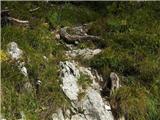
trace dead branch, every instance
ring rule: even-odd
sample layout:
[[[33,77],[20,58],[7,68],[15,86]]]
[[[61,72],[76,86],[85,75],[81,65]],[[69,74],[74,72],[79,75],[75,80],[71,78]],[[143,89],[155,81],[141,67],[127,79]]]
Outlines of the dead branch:
[[[75,27],[71,28],[67,27],[61,28],[60,33],[61,38],[66,40],[68,42],[82,41],[85,40],[93,40],[91,41],[101,40],[101,38],[97,36],[89,35],[86,33],[86,29],[83,28],[83,26],[78,26],[80,27]],[[74,34],[72,34],[67,31],[68,29],[72,29],[70,30],[74,31]]]
[[[20,20],[12,17],[8,17],[9,20],[12,21],[23,24],[28,24],[30,22],[28,21]]]
[[[29,12],[33,12],[38,10],[40,7],[36,7],[38,8],[30,9]]]

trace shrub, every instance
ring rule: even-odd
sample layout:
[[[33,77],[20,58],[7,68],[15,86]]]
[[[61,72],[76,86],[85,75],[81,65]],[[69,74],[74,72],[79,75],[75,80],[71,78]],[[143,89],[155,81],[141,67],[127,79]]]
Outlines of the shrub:
[[[147,96],[147,92],[145,88],[141,87],[137,87],[137,85],[135,86],[128,86],[120,88],[116,93],[111,96],[110,101],[112,108],[113,111],[115,115],[116,116],[121,117],[119,116],[125,115],[126,118],[132,120],[145,120],[145,119],[147,115],[147,100],[146,102]]]

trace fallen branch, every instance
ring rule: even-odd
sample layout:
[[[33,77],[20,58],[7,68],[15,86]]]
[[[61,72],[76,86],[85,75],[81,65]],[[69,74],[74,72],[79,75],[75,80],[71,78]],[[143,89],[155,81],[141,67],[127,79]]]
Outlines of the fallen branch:
[[[89,40],[93,40],[93,41],[97,40],[101,40],[101,38],[97,36],[89,35],[86,33],[86,30],[84,30],[83,26],[81,26],[72,28],[67,27],[61,28],[60,33],[61,38],[65,40],[66,40],[66,41],[71,43],[72,42],[78,41]],[[70,29],[75,33],[73,34],[72,34],[67,31],[69,29]]]
[[[28,24],[30,22],[28,21],[20,20],[12,17],[8,17],[9,20],[11,21],[18,22],[16,23]]]
[[[30,9],[29,12],[33,12],[38,10],[40,7],[36,7],[38,8]]]

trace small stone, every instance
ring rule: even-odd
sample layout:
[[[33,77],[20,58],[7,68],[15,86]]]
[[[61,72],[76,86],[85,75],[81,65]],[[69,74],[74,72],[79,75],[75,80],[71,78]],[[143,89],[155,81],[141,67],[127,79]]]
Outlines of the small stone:
[[[28,77],[28,75],[26,67],[22,67],[20,70],[22,74],[26,77]]]
[[[41,85],[42,82],[39,80],[37,80],[36,84],[39,85]]]
[[[24,85],[25,90],[29,91],[27,92],[32,92],[32,86],[30,82],[28,80]]]
[[[80,43],[77,41],[75,41],[75,45],[78,45]]]
[[[43,59],[48,61],[48,58],[45,56],[43,56]]]
[[[117,74],[113,72],[111,72],[110,74],[111,84],[112,82],[111,86],[112,84],[111,88],[111,92],[110,95],[112,93],[120,87],[120,80]]]
[[[7,49],[8,53],[10,54],[12,59],[16,59],[17,60],[21,57],[23,52],[21,51],[23,50],[19,49],[17,43],[13,42],[12,42],[8,44]]]
[[[64,118],[62,109],[58,109],[57,112],[52,114],[52,120],[66,120]]]
[[[60,40],[60,36],[57,32],[55,35],[55,38],[58,40]]]
[[[109,105],[105,105],[105,109],[109,111],[111,110],[111,107]]]

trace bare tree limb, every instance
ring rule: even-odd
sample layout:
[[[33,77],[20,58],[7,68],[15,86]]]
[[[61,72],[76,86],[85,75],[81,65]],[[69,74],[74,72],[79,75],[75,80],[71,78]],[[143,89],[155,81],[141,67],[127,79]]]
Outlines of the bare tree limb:
[[[61,38],[65,39],[67,42],[84,41],[82,40],[93,40],[93,41],[97,40],[101,40],[101,38],[97,36],[90,35],[89,36],[83,28],[83,26],[78,26],[80,27],[74,27],[70,29],[74,31],[74,34],[72,34],[67,31],[69,28],[70,27],[67,27],[61,28],[60,33]]]
[[[28,21],[20,20],[12,17],[8,17],[9,20],[11,21],[18,22],[16,23],[28,24],[30,22]]]
[[[33,12],[38,10],[40,7],[36,7],[38,8],[30,9],[29,12]]]

